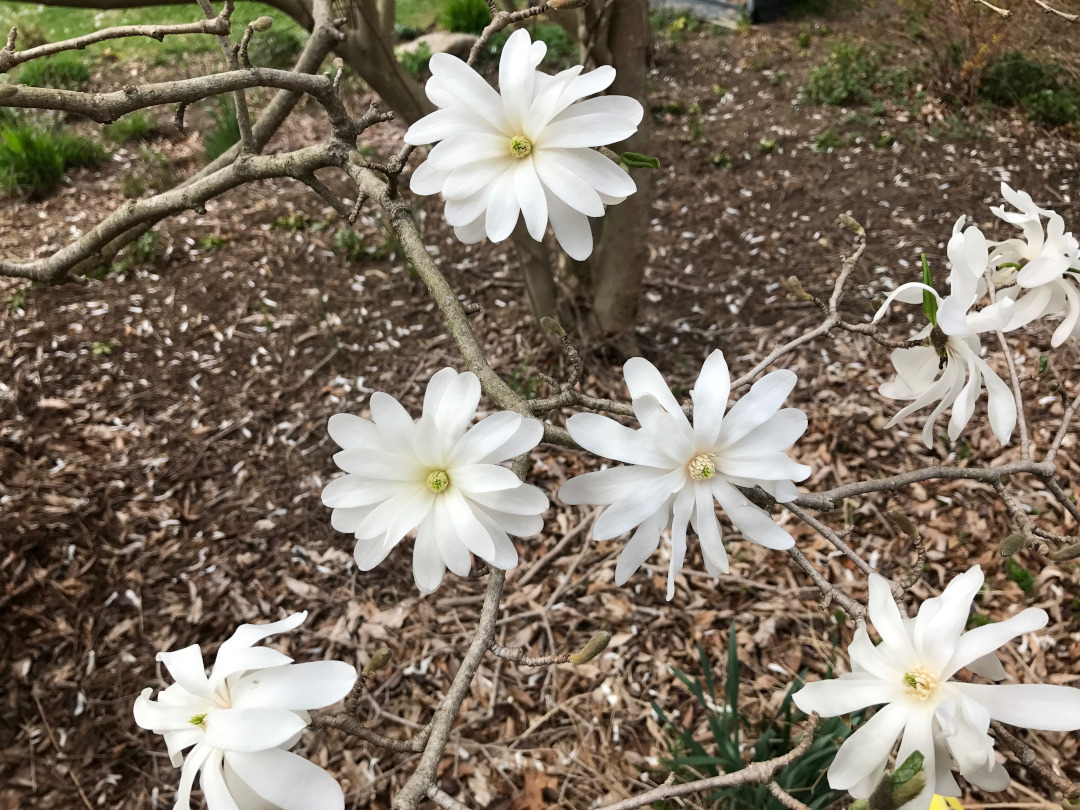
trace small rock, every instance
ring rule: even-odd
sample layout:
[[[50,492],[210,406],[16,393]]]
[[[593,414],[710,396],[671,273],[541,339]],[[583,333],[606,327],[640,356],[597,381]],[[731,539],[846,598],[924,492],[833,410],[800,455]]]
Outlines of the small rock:
[[[395,54],[399,56],[404,53],[413,53],[425,43],[432,53],[448,53],[463,59],[467,58],[478,37],[473,34],[445,32],[433,32],[422,36],[410,42],[395,47]]]

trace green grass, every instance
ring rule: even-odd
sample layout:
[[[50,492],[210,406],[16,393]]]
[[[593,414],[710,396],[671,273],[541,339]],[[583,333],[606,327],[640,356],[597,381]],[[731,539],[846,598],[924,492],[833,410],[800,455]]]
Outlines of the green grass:
[[[152,115],[144,111],[139,111],[123,116],[105,128],[105,132],[108,138],[114,142],[120,144],[136,141],[147,141],[153,139],[159,131],[156,121]]]
[[[87,139],[52,130],[35,123],[21,122],[0,127],[0,191],[22,193],[36,199],[44,197],[62,180],[66,171],[71,168],[93,165],[105,159],[105,151],[100,145]]]
[[[165,6],[103,11],[99,10],[40,6],[35,3],[12,0],[3,0],[5,31],[8,25],[22,26],[39,31],[51,42],[70,38],[110,26],[137,24],[172,24],[197,21],[203,16],[194,2]],[[96,60],[106,48],[122,59],[134,57],[148,57],[156,61],[168,56],[218,51],[219,46],[215,38],[207,35],[189,35],[178,37],[167,37],[160,43],[146,37],[112,40],[90,46],[82,52],[74,52],[82,59]],[[260,16],[266,15],[275,18],[274,32],[296,32],[303,38],[302,29],[287,15],[266,5],[245,1],[239,2],[232,18],[234,39],[238,39],[248,23]],[[21,40],[16,43],[19,51],[25,46]],[[220,1],[214,7],[220,9]]]
[[[23,85],[71,90],[81,90],[90,78],[90,68],[87,60],[76,52],[63,52],[50,57],[31,61],[20,68],[16,79]]]
[[[1029,119],[1037,125],[1049,127],[1080,123],[1080,86],[1070,82],[1067,72],[1057,63],[1042,63],[1017,52],[1006,52],[987,67],[982,76],[979,91],[980,98],[1001,106],[1018,106],[1024,109]]]
[[[443,7],[437,18],[439,26],[449,31],[467,33],[479,35],[490,22],[492,18],[486,0],[444,0]]]
[[[212,161],[229,150],[232,146],[240,141],[240,129],[232,99],[224,96],[218,96],[212,104],[207,103],[207,109],[212,121],[211,126],[205,130],[203,138],[206,160]]]

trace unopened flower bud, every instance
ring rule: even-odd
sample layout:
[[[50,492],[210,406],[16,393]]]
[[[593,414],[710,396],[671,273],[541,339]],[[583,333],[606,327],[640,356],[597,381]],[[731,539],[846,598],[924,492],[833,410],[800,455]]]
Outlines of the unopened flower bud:
[[[265,32],[270,30],[275,22],[271,16],[260,16],[250,23],[252,29],[258,32]]]
[[[861,236],[865,235],[865,229],[854,218],[847,214],[843,213],[839,215],[839,219],[842,225],[857,235]]]
[[[893,786],[891,798],[893,807],[899,808],[909,802],[921,793],[926,784],[926,778],[925,771],[920,770],[917,774],[902,784]]]
[[[1001,543],[999,547],[1000,554],[1004,557],[1010,557],[1022,550],[1026,547],[1026,540],[1023,534],[1019,533],[1013,533],[1006,537]]]
[[[590,0],[548,0],[547,4],[549,8],[557,10],[567,10],[581,8],[587,5]]]
[[[786,278],[784,283],[791,294],[796,300],[803,301],[809,301],[813,298],[804,289],[796,276],[793,275]]]
[[[898,510],[891,510],[888,514],[888,516],[896,526],[910,538],[914,539],[919,537],[918,529],[909,517],[904,513]]]
[[[338,57],[333,60],[333,65],[338,71],[343,70],[344,66],[344,60],[340,57]]]
[[[611,633],[604,631],[600,631],[594,635],[581,651],[570,656],[569,662],[575,665],[584,664],[593,659],[605,650],[611,639]]]
[[[9,84],[0,84],[0,99],[5,99],[15,95],[17,92],[17,87]]]
[[[392,651],[387,647],[382,647],[375,651],[368,663],[363,667],[362,674],[366,676],[373,674],[388,665],[392,658]]]
[[[541,325],[550,332],[560,337],[565,337],[566,335],[565,329],[553,318],[547,316],[541,317]]]

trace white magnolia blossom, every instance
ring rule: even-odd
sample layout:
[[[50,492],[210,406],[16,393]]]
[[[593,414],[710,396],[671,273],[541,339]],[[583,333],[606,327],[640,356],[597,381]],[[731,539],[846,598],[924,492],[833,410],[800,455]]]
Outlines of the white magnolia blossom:
[[[1038,207],[1027,193],[1015,191],[1002,182],[1001,195],[1018,210],[1010,211],[1003,206],[990,208],[993,213],[1006,222],[1023,228],[1024,239],[1015,238],[992,244],[991,263],[995,270],[995,282],[1000,285],[1015,285],[1002,291],[1003,295],[1016,300],[1012,315],[1006,327],[1007,331],[1018,329],[1039,318],[1060,315],[1065,316],[1052,335],[1052,347],[1060,346],[1070,335],[1080,336],[1080,277],[1080,244],[1070,231],[1066,233],[1064,219],[1053,211]],[[1044,217],[1048,219],[1045,229],[1042,221]]]
[[[307,711],[335,703],[347,696],[357,677],[355,669],[344,662],[324,661],[294,664],[288,656],[269,648],[252,646],[270,635],[294,629],[306,619],[306,611],[277,622],[261,625],[242,625],[219,648],[211,676],[207,677],[199,645],[156,655],[176,681],[151,700],[152,688],[143,690],[134,707],[134,719],[142,727],[164,735],[173,766],[183,766],[174,808],[184,810],[190,807],[190,795],[196,775],[201,773],[200,784],[209,810],[343,810],[344,798],[339,784],[324,769],[289,751],[311,720]],[[181,752],[194,746],[186,756]]]
[[[893,300],[922,304],[924,293],[932,294],[938,303],[937,324],[927,324],[913,339],[926,341],[927,345],[895,349],[891,357],[898,376],[880,386],[881,395],[898,400],[911,400],[885,426],[891,427],[915,411],[937,403],[923,426],[922,439],[927,448],[932,447],[936,423],[943,411],[953,408],[946,432],[952,441],[957,439],[973,415],[977,399],[985,386],[990,427],[1002,444],[1009,442],[1018,417],[1012,390],[981,357],[980,333],[1004,328],[1012,316],[1014,302],[1007,297],[975,313],[969,310],[986,290],[985,275],[989,266],[989,244],[977,227],[963,228],[963,216],[955,225],[946,251],[952,266],[949,278],[950,294],[943,298],[931,287],[920,282],[907,283],[894,290],[875,316],[875,322],[885,314]]]
[[[988,730],[991,719],[1025,728],[1060,731],[1080,728],[1080,690],[1062,686],[1034,684],[981,684],[950,680],[962,667],[981,677],[996,681],[1007,677],[994,651],[1016,636],[1043,628],[1048,615],[1039,608],[1029,608],[1002,622],[987,624],[964,632],[972,602],[983,583],[982,570],[977,566],[952,580],[940,596],[924,601],[915,619],[904,618],[894,601],[888,581],[875,574],[870,576],[868,612],[882,643],[875,646],[864,627],[859,627],[849,648],[852,671],[830,680],[809,683],[792,697],[800,710],[830,718],[887,703],[844,742],[828,772],[830,787],[849,791],[855,798],[867,798],[882,777],[897,737],[903,733],[896,762],[902,762],[916,750],[923,754],[927,781],[924,790],[904,810],[927,810],[935,793],[945,796],[961,795],[951,771],[955,770],[980,789],[999,792],[1009,785],[1009,775],[996,758]]]
[[[620,203],[637,189],[632,177],[593,148],[624,140],[634,133],[643,116],[643,106],[633,98],[617,95],[581,100],[607,88],[615,78],[615,69],[605,65],[584,75],[579,65],[551,76],[536,70],[547,50],[544,42],[531,42],[528,32],[519,28],[507,40],[500,60],[499,93],[462,60],[445,53],[434,54],[430,61],[431,77],[426,86],[427,97],[440,109],[414,123],[405,134],[405,142],[418,145],[439,142],[411,177],[411,191],[421,195],[443,193],[446,219],[462,242],[475,243],[486,237],[496,243],[509,237],[521,214],[533,239],[542,240],[549,219],[557,241],[572,258],[582,260],[592,252],[593,240],[588,217],[602,217],[605,205]]]
[[[674,597],[675,578],[684,564],[688,523],[699,538],[707,570],[713,577],[728,572],[728,560],[714,508],[714,498],[746,539],[772,549],[790,549],[795,540],[763,510],[749,501],[737,487],[760,487],[780,502],[792,501],[799,494],[793,482],[809,477],[810,467],[795,462],[783,453],[807,430],[807,415],[795,408],[780,409],[797,381],[794,372],[778,369],[762,378],[726,413],[731,381],[722,351],[716,350],[707,358],[691,393],[694,408],[692,425],[656,368],[642,357],[628,360],[623,371],[641,429],[635,431],[599,414],[575,414],[566,421],[572,438],[586,450],[630,465],[583,474],[563,484],[558,495],[567,504],[609,504],[593,525],[594,540],[610,539],[638,527],[619,556],[614,581],[622,585],[659,546],[661,532],[670,527],[671,556],[667,585],[667,599]]]
[[[378,391],[370,398],[371,420],[348,414],[336,414],[329,419],[329,433],[342,450],[333,457],[337,465],[348,474],[329,483],[322,492],[322,502],[333,509],[332,524],[338,531],[353,533],[358,540],[353,553],[358,567],[366,572],[381,563],[406,534],[416,531],[412,570],[418,587],[425,595],[439,587],[447,568],[462,577],[470,572],[473,554],[495,567],[506,570],[517,566],[518,554],[508,535],[527,537],[541,531],[548,498],[539,488],[523,483],[502,463],[534,448],[544,435],[541,422],[510,412],[494,413],[470,428],[482,394],[479,380],[473,373],[444,368],[434,375],[427,386],[421,419],[415,421],[395,398]]]

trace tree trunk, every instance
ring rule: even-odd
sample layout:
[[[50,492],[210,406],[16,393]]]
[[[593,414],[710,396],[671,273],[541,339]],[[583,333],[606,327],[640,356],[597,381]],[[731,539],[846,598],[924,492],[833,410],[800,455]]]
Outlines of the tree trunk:
[[[587,342],[601,340],[613,346],[618,354],[628,355],[636,353],[634,329],[642,279],[648,254],[647,238],[653,174],[648,170],[633,171],[638,190],[624,202],[608,208],[603,219],[592,220],[595,240],[594,252],[582,263],[562,257],[563,276],[575,286],[556,301],[555,266],[545,248],[532,240],[522,226],[513,235],[532,310],[537,319],[553,312],[565,329]],[[651,38],[646,0],[620,0],[612,4],[594,4],[579,12],[577,31],[585,62],[591,65],[612,64],[618,72],[609,92],[633,97],[647,105],[647,73],[651,55]],[[613,146],[614,151],[649,152],[651,123],[647,113],[637,133],[625,143]]]

